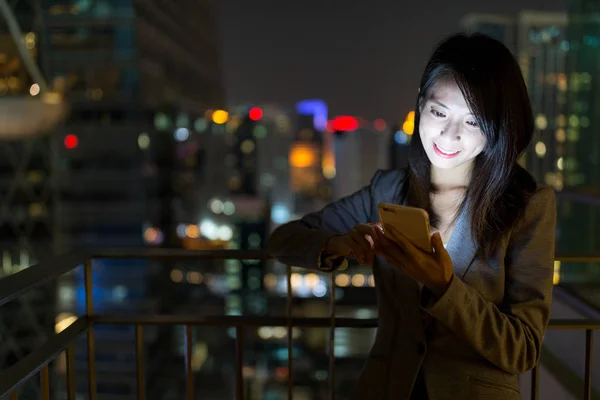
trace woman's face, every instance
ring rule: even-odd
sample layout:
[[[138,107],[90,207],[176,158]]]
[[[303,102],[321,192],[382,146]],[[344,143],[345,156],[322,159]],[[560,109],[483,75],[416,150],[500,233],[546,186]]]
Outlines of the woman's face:
[[[460,89],[454,80],[448,79],[435,83],[431,90],[431,95],[420,111],[420,119],[419,130],[422,143],[429,159],[433,166],[442,169],[453,169],[459,167],[466,167],[474,162],[475,157],[479,155],[485,148],[487,141],[470,109]]]

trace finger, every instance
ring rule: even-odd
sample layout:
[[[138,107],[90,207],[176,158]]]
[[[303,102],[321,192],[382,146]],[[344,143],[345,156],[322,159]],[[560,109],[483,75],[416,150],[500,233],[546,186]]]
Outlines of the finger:
[[[372,252],[371,247],[369,243],[365,237],[357,231],[353,230],[349,235],[349,237],[352,241],[352,245],[353,251],[356,257],[360,264],[364,264],[368,262],[368,254]]]
[[[367,240],[370,245],[371,250],[373,250],[375,235],[375,231],[374,226],[365,224],[358,224],[352,229],[358,232],[363,236],[368,238]]]
[[[436,252],[440,249],[444,247],[443,245],[443,241],[439,232],[435,232],[432,236],[432,244]]]

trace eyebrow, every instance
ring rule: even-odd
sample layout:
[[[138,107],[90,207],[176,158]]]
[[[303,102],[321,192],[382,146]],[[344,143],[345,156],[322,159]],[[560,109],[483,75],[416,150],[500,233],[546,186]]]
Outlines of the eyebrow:
[[[437,100],[432,96],[430,99],[430,101],[434,103],[447,110],[450,108],[443,103]],[[469,112],[469,115],[475,115],[471,112]]]
[[[431,99],[430,97],[430,102],[431,100],[434,104],[435,103],[440,106],[446,109],[449,109],[449,107],[432,97]]]

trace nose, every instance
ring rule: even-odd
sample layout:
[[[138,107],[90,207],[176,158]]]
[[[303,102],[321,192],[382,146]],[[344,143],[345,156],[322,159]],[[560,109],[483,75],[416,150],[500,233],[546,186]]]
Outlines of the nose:
[[[450,140],[457,140],[457,141],[461,139],[460,133],[460,124],[449,121],[441,132],[441,136],[443,136]]]

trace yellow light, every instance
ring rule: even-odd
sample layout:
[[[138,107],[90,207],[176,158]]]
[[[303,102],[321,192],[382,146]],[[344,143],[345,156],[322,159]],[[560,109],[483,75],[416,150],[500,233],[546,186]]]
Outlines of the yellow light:
[[[410,121],[414,123],[415,117],[415,113],[414,111],[410,111],[407,116],[406,121]]]
[[[559,261],[555,261],[554,264],[553,285],[558,285],[560,282],[560,272],[561,262]]]
[[[225,124],[229,117],[229,113],[223,110],[217,110],[212,113],[212,121],[217,124]]]
[[[145,241],[151,243],[157,240],[159,233],[157,229],[152,227],[151,228],[147,228],[144,233],[144,237]]]
[[[536,143],[535,148],[536,154],[540,157],[544,157],[546,153],[546,145],[542,142],[541,141]]]
[[[302,284],[303,278],[301,277],[303,276],[298,273],[293,273],[291,276],[291,284],[292,288],[299,288]]]
[[[340,274],[336,276],[335,281],[336,285],[340,287],[345,287],[349,285],[350,281],[349,276],[346,274]]]
[[[408,135],[412,135],[414,132],[414,122],[409,120],[407,120],[403,123],[402,130]]]
[[[77,316],[74,315],[70,313],[61,313],[56,317],[55,330],[56,334],[61,332],[67,328],[73,323],[77,320]]]
[[[314,152],[310,148],[303,146],[294,146],[290,152],[289,161],[291,166],[298,168],[303,168],[311,166],[315,163],[316,159]]]
[[[188,272],[186,277],[188,282],[192,284],[200,284],[202,281],[202,276],[199,272],[193,271],[189,272]]]
[[[180,270],[176,269],[173,269],[170,274],[171,279],[172,281],[177,283],[181,282],[183,278],[183,274]]]
[[[40,92],[40,86],[36,83],[34,84],[32,84],[30,88],[30,95],[33,96],[37,96]]]
[[[310,273],[305,276],[305,282],[308,287],[313,288],[318,284],[320,280],[318,276],[314,273]]]
[[[335,178],[336,174],[336,170],[335,166],[328,165],[323,168],[323,174],[326,179],[331,179]]]
[[[375,285],[374,275],[372,274],[369,276],[368,283],[370,287],[374,287]]]
[[[198,238],[200,233],[198,226],[190,224],[190,225],[187,226],[185,230],[186,236],[193,239]]]
[[[365,281],[365,279],[364,275],[360,274],[357,274],[352,277],[352,285],[356,287],[360,287],[364,285]]]

